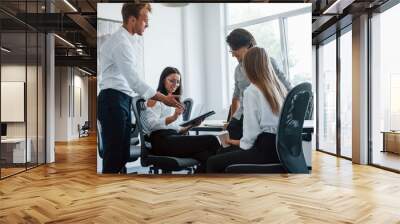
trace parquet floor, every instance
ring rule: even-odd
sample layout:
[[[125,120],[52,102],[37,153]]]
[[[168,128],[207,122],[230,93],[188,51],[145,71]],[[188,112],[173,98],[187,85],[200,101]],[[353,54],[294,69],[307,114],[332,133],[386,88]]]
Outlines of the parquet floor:
[[[353,165],[348,161],[317,152],[313,153],[313,171],[311,175],[252,175],[166,176],[96,175],[96,145],[95,138],[91,137],[67,144],[57,144],[56,153],[57,162],[0,181],[0,223],[212,223],[375,223],[400,223],[400,175],[368,166]]]

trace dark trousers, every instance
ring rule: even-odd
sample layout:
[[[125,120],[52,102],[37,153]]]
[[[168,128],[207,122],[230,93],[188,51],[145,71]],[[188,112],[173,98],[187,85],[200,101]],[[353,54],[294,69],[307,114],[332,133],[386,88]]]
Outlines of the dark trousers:
[[[150,139],[152,146],[151,153],[155,155],[166,156],[170,156],[184,158],[192,158],[198,160],[201,164],[197,170],[197,172],[206,172],[206,163],[208,158],[216,154],[217,150],[221,147],[216,137],[211,135],[200,135],[196,136],[180,135],[177,131],[173,130],[159,130],[151,133]]]
[[[240,120],[235,119],[237,118],[232,118],[229,123],[227,127],[227,130],[231,139],[238,140],[240,140],[243,134],[243,115],[242,115]]]
[[[258,164],[279,163],[279,159],[276,150],[276,146],[275,141],[276,135],[269,133],[261,133],[257,138],[255,145],[251,149],[245,150],[241,149],[236,146],[231,146],[223,150],[223,152],[209,158],[207,162],[207,173],[215,173],[224,172],[226,167],[233,164]]]
[[[103,161],[103,173],[119,173],[129,158],[130,144],[131,118],[131,97],[119,91],[111,89],[107,89],[101,91],[98,97],[98,118],[102,128],[102,132],[101,136],[104,150]]]

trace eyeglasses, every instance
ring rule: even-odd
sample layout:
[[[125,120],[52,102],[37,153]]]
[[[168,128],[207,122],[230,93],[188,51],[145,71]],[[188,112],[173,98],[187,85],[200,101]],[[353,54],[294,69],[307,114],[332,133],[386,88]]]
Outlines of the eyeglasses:
[[[180,80],[175,80],[167,79],[171,84],[180,85]]]
[[[243,48],[249,49],[254,46],[252,45],[247,46],[249,47],[240,47],[237,49],[231,49],[230,48],[229,53],[233,54],[231,53],[238,51]]]

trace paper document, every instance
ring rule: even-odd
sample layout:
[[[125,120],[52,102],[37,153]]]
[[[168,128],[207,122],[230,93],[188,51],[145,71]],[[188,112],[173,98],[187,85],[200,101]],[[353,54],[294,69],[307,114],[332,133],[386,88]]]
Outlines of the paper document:
[[[204,126],[209,127],[224,127],[224,126],[226,122],[225,120],[205,120],[203,123]]]
[[[225,143],[228,138],[229,140],[229,133],[227,131],[223,131],[216,135],[221,145],[225,148],[230,146],[230,145]]]

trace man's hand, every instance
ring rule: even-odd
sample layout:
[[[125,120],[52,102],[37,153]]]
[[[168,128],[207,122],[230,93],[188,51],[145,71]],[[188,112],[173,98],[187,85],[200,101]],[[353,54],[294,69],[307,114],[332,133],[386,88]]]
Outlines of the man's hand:
[[[159,92],[157,92],[156,95],[151,98],[151,99],[162,102],[163,103],[168,106],[174,107],[177,108],[184,110],[184,108],[183,104],[182,104],[176,99],[179,99],[180,96],[176,95],[170,95],[166,96]]]
[[[185,110],[184,109],[183,103],[182,105],[177,99],[179,99],[179,96],[177,95],[167,95],[167,97],[166,95],[162,101],[165,105],[181,109],[181,110]]]

